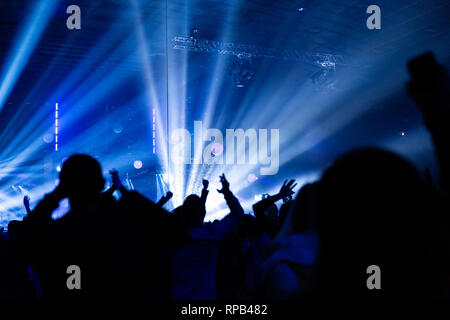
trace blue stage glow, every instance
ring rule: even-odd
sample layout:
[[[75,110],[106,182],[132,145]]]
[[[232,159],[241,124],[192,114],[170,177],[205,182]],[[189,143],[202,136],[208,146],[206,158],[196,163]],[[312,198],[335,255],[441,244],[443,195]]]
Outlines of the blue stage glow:
[[[25,189],[35,203],[53,188],[62,162],[72,153],[89,153],[101,161],[105,178],[109,178],[109,169],[118,169],[125,184],[156,200],[170,190],[174,196],[165,207],[171,209],[180,205],[188,194],[200,194],[203,178],[210,181],[206,220],[219,219],[228,212],[223,196],[215,190],[221,188],[218,176],[224,172],[247,213],[252,212],[252,205],[262,193],[276,194],[285,178],[296,178],[300,186],[319,178],[323,169],[342,152],[364,145],[383,147],[401,154],[421,168],[427,166],[436,169],[432,145],[419,113],[404,93],[404,83],[407,79],[406,60],[426,50],[433,50],[442,63],[449,65],[447,4],[440,4],[425,12],[419,5],[395,4],[391,1],[381,0],[378,5],[390,10],[381,32],[368,31],[362,18],[366,14],[350,4],[337,6],[328,0],[319,6],[307,2],[286,7],[275,2],[269,6],[263,1],[177,1],[80,1],[84,21],[80,30],[66,30],[64,8],[57,0],[35,0],[17,4],[23,11],[20,22],[12,25],[9,38],[3,31],[1,54],[5,57],[0,70],[0,225],[4,227],[10,219],[20,219],[25,215],[22,199]],[[263,142],[259,131],[279,130],[279,169],[277,175],[260,175],[266,163],[249,161],[250,144]],[[244,148],[234,150],[236,157],[245,155],[245,164],[220,163],[229,150],[226,135],[227,129],[256,130],[256,138],[244,137]],[[189,164],[177,162],[177,148],[169,142],[177,129],[186,129],[191,146]],[[192,47],[180,48],[174,43],[175,36],[192,39]],[[222,133],[223,141],[208,140],[209,135]],[[195,134],[195,123],[202,122],[202,134]],[[5,10],[12,10],[13,5],[5,5]]]
[[[16,40],[12,43],[15,43],[3,65],[0,75],[0,112],[3,106],[15,84],[24,69],[38,42],[51,17],[57,3],[57,0],[40,0],[32,2],[36,5],[29,11],[29,15],[24,19],[27,23],[20,30]]]

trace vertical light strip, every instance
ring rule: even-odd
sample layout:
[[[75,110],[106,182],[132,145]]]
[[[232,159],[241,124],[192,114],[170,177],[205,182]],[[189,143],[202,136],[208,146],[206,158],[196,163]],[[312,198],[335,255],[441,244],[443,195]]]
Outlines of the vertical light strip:
[[[153,108],[152,121],[152,136],[153,154],[157,153],[156,152],[156,112],[155,108]]]
[[[58,119],[59,115],[58,114],[58,103],[56,103],[55,106],[55,138],[55,152],[59,151],[58,150]]]

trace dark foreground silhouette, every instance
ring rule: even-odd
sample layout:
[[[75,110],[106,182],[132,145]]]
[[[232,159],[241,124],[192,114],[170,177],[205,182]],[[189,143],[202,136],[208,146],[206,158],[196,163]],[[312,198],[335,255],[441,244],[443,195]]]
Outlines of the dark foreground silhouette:
[[[209,182],[204,180],[201,195],[189,195],[181,206],[170,212],[162,208],[173,196],[170,191],[156,203],[135,191],[129,191],[122,185],[117,171],[111,170],[112,186],[104,192],[105,180],[99,163],[88,155],[74,154],[63,163],[58,186],[48,194],[31,211],[29,198],[23,199],[28,215],[21,221],[11,221],[0,239],[0,298],[50,299],[119,298],[176,299],[291,299],[332,296],[347,297],[450,297],[449,202],[450,173],[449,164],[450,137],[446,132],[450,117],[450,95],[448,75],[429,52],[407,63],[412,78],[407,85],[408,93],[423,113],[425,123],[432,137],[440,170],[437,186],[433,184],[428,169],[424,176],[404,158],[382,149],[362,148],[342,155],[326,170],[318,181],[302,187],[293,200],[295,180],[286,180],[278,193],[253,204],[253,215],[245,214],[225,175],[220,176],[222,188],[216,191],[222,194],[230,212],[220,221],[204,223]],[[66,197],[70,203],[70,212],[54,221],[50,215]],[[119,200],[112,196],[115,191],[120,194]],[[80,273],[80,283],[75,276],[77,269]],[[381,271],[381,281],[374,275]]]

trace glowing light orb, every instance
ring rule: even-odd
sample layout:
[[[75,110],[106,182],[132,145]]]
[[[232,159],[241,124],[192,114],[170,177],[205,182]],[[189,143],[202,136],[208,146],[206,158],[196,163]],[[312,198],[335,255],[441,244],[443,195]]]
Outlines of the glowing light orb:
[[[134,161],[134,164],[133,164],[136,169],[138,169],[142,168],[143,164],[142,161],[138,160]]]

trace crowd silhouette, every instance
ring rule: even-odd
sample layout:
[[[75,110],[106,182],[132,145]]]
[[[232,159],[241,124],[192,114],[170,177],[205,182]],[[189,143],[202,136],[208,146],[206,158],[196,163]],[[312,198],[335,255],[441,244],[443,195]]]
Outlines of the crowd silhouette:
[[[423,113],[425,124],[432,137],[440,171],[438,183],[434,186],[428,170],[423,174],[404,158],[386,150],[371,148],[361,148],[342,155],[326,170],[318,181],[305,185],[295,194],[296,181],[286,180],[277,194],[266,197],[253,205],[253,215],[245,214],[225,175],[219,176],[222,188],[218,190],[228,205],[229,213],[219,221],[204,223],[209,182],[204,179],[201,195],[190,194],[180,206],[169,212],[163,208],[173,195],[169,192],[155,203],[138,192],[123,187],[117,171],[111,170],[111,187],[104,192],[105,183],[100,163],[89,155],[74,154],[63,163],[57,187],[49,193],[31,210],[29,197],[23,198],[27,214],[23,221],[11,221],[0,237],[0,299],[52,299],[139,298],[161,300],[274,299],[287,300],[312,297],[340,296],[349,297],[450,297],[450,223],[449,218],[450,158],[450,136],[446,131],[450,118],[450,95],[448,75],[429,52],[408,62],[411,79],[406,86],[407,92]],[[367,283],[369,265],[381,269],[381,289],[369,289]],[[68,286],[68,266],[77,266],[81,272],[79,289]],[[69,199],[70,211],[58,220],[50,217],[62,199]],[[114,191],[120,193],[118,200],[113,195]],[[283,201],[279,211],[276,204]]]

